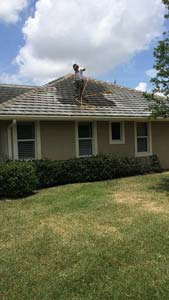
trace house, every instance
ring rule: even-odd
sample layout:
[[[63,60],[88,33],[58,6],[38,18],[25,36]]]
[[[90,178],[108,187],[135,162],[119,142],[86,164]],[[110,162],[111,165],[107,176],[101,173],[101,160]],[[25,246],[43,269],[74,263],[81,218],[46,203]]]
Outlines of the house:
[[[101,154],[113,154],[123,156],[148,156],[153,154],[157,154],[164,169],[169,169],[169,121],[161,119],[157,120],[150,119],[150,112],[148,109],[147,101],[141,92],[109,83],[90,79],[89,80],[84,94],[88,103],[82,106],[74,100],[74,89],[72,75],[68,75],[40,87],[7,85],[0,85],[0,159],[48,159],[59,160]]]

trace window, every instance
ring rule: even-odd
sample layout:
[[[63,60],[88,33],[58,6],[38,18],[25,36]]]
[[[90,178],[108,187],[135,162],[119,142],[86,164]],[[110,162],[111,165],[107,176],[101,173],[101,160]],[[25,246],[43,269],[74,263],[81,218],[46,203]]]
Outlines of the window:
[[[79,123],[78,126],[78,151],[79,155],[77,156],[92,156],[94,151],[93,150],[93,128],[92,123]]]
[[[110,144],[123,144],[125,143],[124,126],[124,122],[110,122],[109,125],[109,139]]]
[[[31,123],[22,122],[24,123],[20,122],[17,125],[17,135],[18,153],[18,158],[21,159],[35,159],[35,124],[30,122]]]
[[[151,154],[150,134],[150,124],[145,122],[140,122],[136,123],[136,154],[141,156],[142,155],[147,155]]]

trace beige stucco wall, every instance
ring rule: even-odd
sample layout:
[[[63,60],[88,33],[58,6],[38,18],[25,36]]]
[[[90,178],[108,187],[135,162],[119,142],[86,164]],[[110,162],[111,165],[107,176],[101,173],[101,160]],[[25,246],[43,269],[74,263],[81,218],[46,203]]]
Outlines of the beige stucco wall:
[[[167,169],[169,169],[169,122],[152,122],[152,146],[153,154],[159,155],[157,156],[159,157],[161,164],[162,168]]]
[[[107,122],[98,122],[97,130],[98,132],[98,152],[101,153],[105,153],[107,154],[112,153],[116,155],[126,155],[135,156],[135,147],[134,126],[134,122],[125,122],[125,144],[123,145],[114,145],[109,143],[109,123]],[[160,122],[154,121],[152,123],[152,150],[153,154],[155,154],[159,157],[161,165],[163,169],[169,169],[169,122],[163,122],[165,121]]]
[[[45,159],[56,159],[56,160],[72,158],[76,156],[75,128],[75,122],[65,121],[46,121],[44,122],[40,122],[41,134],[41,144],[42,158]],[[125,122],[125,144],[120,145],[110,144],[109,141],[109,122],[103,121],[98,121],[97,124],[97,138],[98,154],[104,154],[127,155],[134,156],[135,154],[134,122]],[[153,154],[157,154],[160,160],[162,168],[169,169],[169,122],[156,122],[152,122],[152,150]],[[0,121],[0,160],[8,158],[8,138],[7,129],[10,122],[4,121]]]
[[[50,122],[52,121],[48,122],[42,122],[40,123],[41,133],[41,142],[42,158],[45,159],[51,159],[55,160],[67,159],[72,158],[76,156],[75,149],[76,149],[75,144],[75,122],[63,121]]]
[[[42,158],[45,159],[56,159],[56,160],[72,158],[76,156],[75,128],[75,122],[63,121],[58,121],[54,122],[41,122],[41,140]],[[125,122],[125,145],[113,145],[109,143],[109,122],[105,122],[99,121],[101,122],[97,122],[97,137],[98,153],[101,154],[129,155],[132,156],[134,155],[134,122]]]
[[[8,158],[8,137],[7,130],[9,123],[10,122],[0,121],[0,160],[4,160]]]
[[[98,122],[97,126],[98,144],[98,153],[105,154],[112,154],[124,156],[127,155],[131,156],[135,155],[134,135],[134,122],[124,122],[125,138],[125,144],[110,144],[109,141],[109,122]]]

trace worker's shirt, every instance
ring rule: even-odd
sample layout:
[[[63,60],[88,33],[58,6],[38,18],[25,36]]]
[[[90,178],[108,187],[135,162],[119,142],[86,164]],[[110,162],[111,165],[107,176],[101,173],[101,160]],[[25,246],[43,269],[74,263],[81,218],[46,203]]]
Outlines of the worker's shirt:
[[[83,72],[84,68],[79,68],[79,70],[75,72],[75,80],[83,80]]]

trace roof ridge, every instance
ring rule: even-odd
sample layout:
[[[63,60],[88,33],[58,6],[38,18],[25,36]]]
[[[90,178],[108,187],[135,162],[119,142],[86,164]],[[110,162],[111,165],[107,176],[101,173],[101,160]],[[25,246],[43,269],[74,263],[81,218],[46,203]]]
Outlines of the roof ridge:
[[[50,83],[48,83],[43,86],[49,86],[53,84],[64,80],[74,76],[72,73],[68,73],[70,74],[65,75],[54,80],[49,82]]]
[[[100,80],[93,78],[91,78],[92,80],[102,83],[106,84],[105,83],[114,87],[116,87],[130,91],[131,91],[142,94],[144,93],[141,91],[139,91],[133,88],[131,88],[124,86],[116,84],[112,84],[114,83],[108,81]]]
[[[133,88],[131,88],[124,86],[116,84],[113,84],[113,83],[109,81],[99,80],[95,78],[88,76],[84,76],[84,79],[89,79],[99,83],[111,85],[113,88],[118,87],[118,88],[130,91],[141,94],[143,94],[143,92],[141,91],[139,91]],[[72,73],[70,73],[68,74],[63,76],[46,84],[45,86],[49,86],[53,84],[64,80],[74,76]]]

